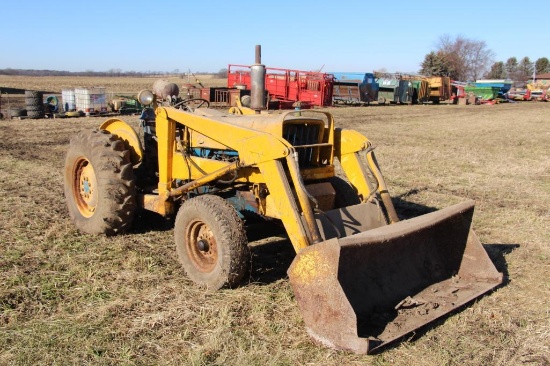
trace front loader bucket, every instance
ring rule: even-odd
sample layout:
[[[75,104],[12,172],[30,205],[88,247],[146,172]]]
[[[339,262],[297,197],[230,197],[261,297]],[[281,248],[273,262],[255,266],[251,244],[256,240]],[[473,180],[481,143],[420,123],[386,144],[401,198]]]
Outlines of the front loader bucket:
[[[333,238],[303,249],[299,252],[288,270],[290,281],[303,316],[308,333],[317,341],[332,348],[348,350],[358,353],[368,353],[446,314],[489,291],[502,282],[502,274],[496,270],[476,235],[470,228],[474,207],[474,201],[468,201],[422,216],[340,238]],[[349,216],[345,207],[339,211],[343,220],[361,226],[362,215]]]

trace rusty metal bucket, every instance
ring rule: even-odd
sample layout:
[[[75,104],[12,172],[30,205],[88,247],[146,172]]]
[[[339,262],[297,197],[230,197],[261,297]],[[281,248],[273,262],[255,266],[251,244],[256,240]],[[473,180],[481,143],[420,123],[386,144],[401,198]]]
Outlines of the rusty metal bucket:
[[[288,270],[290,281],[303,316],[308,333],[317,341],[331,348],[349,350],[358,353],[369,353],[446,314],[491,290],[502,282],[502,274],[496,270],[476,235],[470,228],[474,207],[474,201],[468,201],[426,215],[350,235],[342,238],[328,238],[323,242],[308,247],[299,252]],[[333,211],[331,222],[339,216],[352,233],[365,220],[373,221],[370,205],[363,204]]]

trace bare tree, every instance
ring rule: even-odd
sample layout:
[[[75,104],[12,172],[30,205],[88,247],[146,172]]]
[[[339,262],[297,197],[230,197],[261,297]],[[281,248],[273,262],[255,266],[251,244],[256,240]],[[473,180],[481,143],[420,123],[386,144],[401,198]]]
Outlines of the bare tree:
[[[106,72],[112,76],[121,76],[122,72],[123,71],[119,68],[114,68],[110,69]]]
[[[450,35],[446,34],[439,38],[437,45],[437,51],[442,52],[446,57],[453,71],[452,78],[458,80],[469,81],[478,79],[489,70],[490,65],[493,63],[494,53],[489,49],[484,41],[474,40],[468,39],[460,35],[453,38]]]
[[[481,77],[487,70],[491,64],[494,58],[494,53],[488,49],[486,43],[483,41],[470,41],[467,46],[466,59],[466,65],[467,77],[475,80]]]
[[[216,75],[217,78],[227,78],[228,76],[228,70],[227,68],[223,68],[219,70]]]

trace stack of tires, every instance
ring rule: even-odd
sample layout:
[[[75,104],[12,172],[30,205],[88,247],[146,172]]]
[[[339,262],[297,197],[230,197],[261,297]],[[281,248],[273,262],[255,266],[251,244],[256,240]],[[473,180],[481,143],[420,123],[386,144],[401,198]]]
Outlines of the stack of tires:
[[[17,117],[22,117],[27,116],[27,112],[26,109],[16,108],[11,108],[9,111],[9,116],[10,118]]]
[[[33,119],[44,118],[44,110],[43,93],[38,91],[26,90],[25,93],[25,101],[27,113],[28,117]]]

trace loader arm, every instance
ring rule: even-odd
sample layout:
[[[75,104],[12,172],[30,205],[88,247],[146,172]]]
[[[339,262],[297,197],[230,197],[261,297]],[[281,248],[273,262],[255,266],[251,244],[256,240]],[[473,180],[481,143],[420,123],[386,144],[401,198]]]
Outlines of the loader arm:
[[[356,191],[359,197],[363,202],[367,201],[377,193],[380,197],[382,201],[388,216],[389,222],[392,223],[399,221],[387,187],[374,154],[371,142],[363,135],[353,130],[337,129],[335,131],[335,156],[339,161],[348,179]],[[371,186],[371,182],[368,182],[369,170],[374,179],[374,187]],[[361,153],[366,155],[367,167],[361,158]]]
[[[275,217],[281,219],[296,251],[321,240],[311,205],[295,160],[295,151],[292,145],[283,139],[266,132],[251,129],[218,119],[205,117],[173,108],[159,107],[156,111],[156,131],[158,142],[159,173],[158,196],[149,198],[148,208],[162,211],[166,214],[174,211],[173,202],[167,199],[175,193],[181,194],[184,190],[172,187],[175,178],[182,178],[188,171],[181,156],[176,152],[175,139],[177,125],[180,124],[238,152],[239,160],[238,164],[215,161],[193,157],[194,160],[204,160],[203,168],[206,174],[196,179],[190,176],[183,177],[194,180],[189,184],[189,189],[205,184],[234,169],[253,167],[258,168],[268,187]],[[298,202],[295,201],[291,185],[283,168],[283,160],[285,161],[290,173],[290,177]]]

